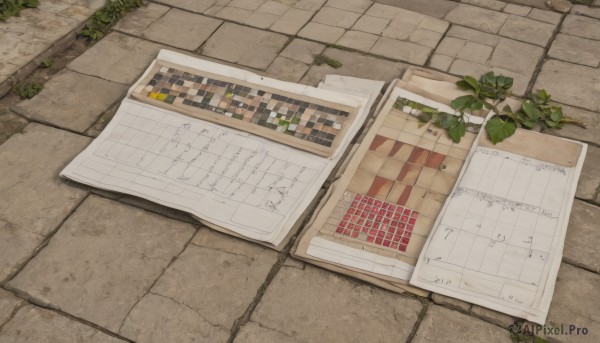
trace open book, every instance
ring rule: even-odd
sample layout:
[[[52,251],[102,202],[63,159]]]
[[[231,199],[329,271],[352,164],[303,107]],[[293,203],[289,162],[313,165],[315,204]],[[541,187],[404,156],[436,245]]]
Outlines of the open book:
[[[383,82],[330,76],[317,88],[270,79],[249,72],[169,51],[162,50],[140,79],[131,88],[111,121],[99,137],[61,172],[61,176],[96,187],[141,197],[163,205],[187,212],[214,228],[281,248],[289,235],[342,157],[346,149],[364,122],[383,86]]]
[[[334,183],[295,245],[292,253],[300,259],[371,282],[394,291],[408,290],[423,295],[429,290],[543,324],[548,311],[561,258],[569,215],[586,149],[586,144],[520,129],[506,142],[493,145],[482,129],[479,134],[468,132],[457,144],[444,131],[431,123],[421,123],[416,116],[429,107],[447,113],[455,113],[448,106],[450,99],[460,95],[453,84],[417,71],[392,84],[389,97],[358,144],[340,179]],[[474,124],[484,124],[484,117],[470,116],[469,121]]]

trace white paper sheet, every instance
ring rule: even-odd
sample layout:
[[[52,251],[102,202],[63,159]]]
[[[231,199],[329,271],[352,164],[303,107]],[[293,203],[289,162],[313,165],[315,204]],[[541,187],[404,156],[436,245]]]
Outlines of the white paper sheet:
[[[325,158],[247,133],[139,102],[128,98],[123,101],[114,117],[99,137],[61,172],[61,176],[96,187],[134,195],[184,211],[245,236],[278,245],[317,193],[366,117],[370,95],[356,96],[268,79],[245,71],[162,50],[159,59],[240,79],[347,105],[360,107],[359,115],[337,151],[331,158]],[[373,89],[383,86],[381,82],[356,80],[362,85],[368,84]]]
[[[476,146],[473,150],[452,194],[446,203],[422,252],[410,283],[419,287],[543,324],[550,305],[557,273],[561,260],[565,234],[578,177],[581,169],[586,149],[585,144],[576,167],[570,168],[541,161],[496,149]]]

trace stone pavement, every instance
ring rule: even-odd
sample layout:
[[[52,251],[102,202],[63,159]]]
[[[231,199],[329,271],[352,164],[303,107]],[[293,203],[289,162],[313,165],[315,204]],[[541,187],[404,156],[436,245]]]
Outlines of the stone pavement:
[[[547,326],[574,325],[588,329],[586,336],[541,336],[552,342],[600,342],[600,125],[600,9],[554,0],[548,9],[543,0],[426,0],[153,0],[120,20],[109,34],[57,71],[37,97],[19,102],[13,93],[0,98],[0,248],[0,342],[422,342],[449,341],[482,342],[511,342],[507,328],[519,319],[434,293],[428,298],[393,293],[298,261],[288,255],[200,227],[189,216],[136,198],[92,189],[58,178],[58,174],[105,126],[128,88],[163,47],[285,80],[314,85],[326,74],[340,74],[390,81],[401,76],[408,66],[417,65],[458,75],[476,75],[492,70],[515,78],[514,92],[523,95],[540,88],[547,89],[568,114],[586,121],[589,129],[569,127],[549,133],[590,143],[573,208],[561,266]],[[23,10],[23,15],[0,24],[0,95],[35,70],[41,58],[64,55],[84,21],[105,2],[101,0],[40,0],[40,8]],[[340,69],[314,64],[314,56],[322,53],[342,63]]]

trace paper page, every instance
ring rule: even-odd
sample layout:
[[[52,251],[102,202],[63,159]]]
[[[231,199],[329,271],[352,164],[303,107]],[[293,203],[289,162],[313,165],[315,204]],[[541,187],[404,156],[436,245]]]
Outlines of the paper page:
[[[242,131],[226,127],[130,99],[125,99],[112,120],[99,137],[61,172],[61,176],[97,187],[130,194],[185,211],[219,226],[250,238],[267,242],[275,245],[279,244],[319,190],[364,121],[368,110],[369,97],[352,95],[269,79],[238,69],[163,50],[158,55],[165,60],[192,68],[209,68],[212,72],[286,91],[358,108],[356,118],[350,123],[337,151],[329,158],[322,157]],[[361,84],[374,87],[380,83],[362,80]],[[153,62],[142,78],[146,77],[156,62]]]
[[[332,167],[329,160],[309,153],[305,153],[252,135],[126,99],[109,125],[98,138],[63,171],[60,175],[97,187],[139,196],[161,204],[188,212],[253,238],[270,241],[289,218],[298,202],[320,188],[319,177]]]
[[[428,106],[454,114],[452,109],[402,89],[396,88],[340,179],[334,186],[335,190],[303,237],[295,253],[305,257],[327,261],[389,280],[405,282],[409,279],[422,247],[447,196],[451,191],[474,139],[475,135],[469,132],[459,144],[453,143],[443,130],[429,124],[420,124],[415,116],[419,113],[420,106]]]
[[[577,161],[571,161],[571,157],[565,157],[577,166],[568,167],[485,146],[476,146],[460,179],[440,215],[420,257],[410,283],[419,287],[543,324],[549,307],[561,257],[568,219],[577,181],[585,153],[585,145]],[[523,134],[543,136],[536,133],[523,131]]]

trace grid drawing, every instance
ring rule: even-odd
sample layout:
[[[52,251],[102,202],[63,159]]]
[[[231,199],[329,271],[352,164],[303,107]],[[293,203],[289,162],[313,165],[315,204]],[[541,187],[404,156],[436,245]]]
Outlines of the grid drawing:
[[[243,134],[237,131],[183,116],[160,112],[150,106],[124,103],[125,111],[116,115],[107,136],[98,138],[93,154],[77,165],[73,173],[80,177],[92,180],[106,188],[158,200],[169,199],[170,203],[191,207],[207,219],[212,218],[259,231],[271,231],[280,225],[303,197],[309,187],[325,166],[323,162],[285,148],[273,147],[270,142]],[[252,225],[251,220],[243,221],[244,214],[249,212],[262,215],[262,225]],[[193,206],[199,204],[214,204],[214,206]]]
[[[539,292],[543,287],[543,277],[549,267],[548,261],[557,235],[559,217],[563,209],[567,186],[572,177],[573,169],[522,157],[511,153],[489,148],[477,147],[463,178],[451,198],[427,250],[419,279],[426,282],[477,293],[519,306],[532,307]],[[475,277],[486,280],[487,288],[479,290],[473,288],[465,279]]]

